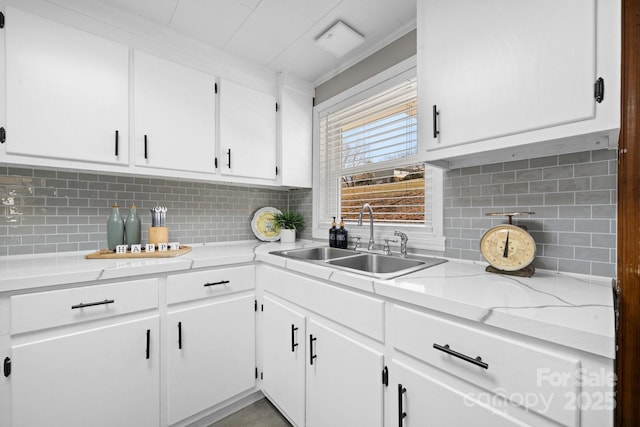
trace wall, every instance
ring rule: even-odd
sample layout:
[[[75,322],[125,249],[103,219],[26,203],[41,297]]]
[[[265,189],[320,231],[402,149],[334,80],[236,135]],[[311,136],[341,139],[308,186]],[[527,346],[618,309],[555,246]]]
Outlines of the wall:
[[[537,268],[610,277],[615,277],[616,247],[617,160],[615,149],[585,152],[451,170],[445,173],[444,213],[444,226],[447,239],[445,256],[455,258],[481,260],[479,241],[485,230],[494,225],[506,222],[506,218],[492,219],[484,215],[488,212],[533,211],[537,213],[528,218],[514,219],[515,224],[526,225],[537,243],[537,257],[534,264]]]
[[[154,178],[35,169],[0,166],[0,198],[3,203],[0,219],[0,255],[24,254],[73,251],[91,251],[106,247],[106,222],[111,211],[110,207],[116,200],[124,217],[132,200],[136,203],[142,221],[143,243],[147,238],[147,229],[150,224],[149,208],[158,205],[168,206],[167,222],[170,229],[170,239],[186,244],[256,239],[249,224],[254,211],[266,205],[282,209],[288,209],[289,193],[285,190],[243,187],[191,181],[183,181]],[[293,197],[297,204],[304,204],[304,197]]]

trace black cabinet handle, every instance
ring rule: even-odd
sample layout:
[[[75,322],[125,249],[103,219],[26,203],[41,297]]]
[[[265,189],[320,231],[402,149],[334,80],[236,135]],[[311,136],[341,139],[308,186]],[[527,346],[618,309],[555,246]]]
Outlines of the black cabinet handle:
[[[230,170],[231,168],[231,150],[230,147],[227,151],[228,161],[227,165]]]
[[[74,305],[71,306],[71,309],[76,309],[94,306],[110,304],[116,302],[112,299],[106,299],[102,301],[93,302],[89,303],[81,303]]]
[[[403,408],[403,394],[405,394],[407,390],[406,389],[402,384],[398,384],[398,427],[402,427],[403,423],[403,420],[407,415]]]
[[[310,365],[313,365],[313,362],[316,357],[317,359],[317,355],[314,354],[314,351],[313,344],[316,340],[317,339],[312,336],[314,335],[310,335],[309,347],[310,353]]]
[[[228,280],[221,280],[223,281],[205,283],[203,286],[205,287],[221,285],[230,283],[230,281]]]
[[[117,130],[115,130],[115,156],[117,157],[119,154],[119,131]]]
[[[146,359],[150,359],[150,329],[147,329],[146,334]]]
[[[182,327],[181,322],[178,322],[178,349],[182,349]]]
[[[436,105],[433,105],[433,138],[437,138],[440,132],[439,133],[438,126],[438,120],[439,112]]]
[[[148,140],[147,135],[144,135],[144,158],[147,159],[148,159]]]
[[[450,345],[446,344],[444,346],[434,343],[433,348],[441,351],[475,365],[480,367],[484,369],[488,369],[488,364],[482,361],[480,355],[475,358],[468,356],[450,349]]]
[[[299,344],[295,342],[295,331],[299,330],[298,329],[293,323],[291,326],[291,351],[294,352],[295,352],[295,347],[299,346],[297,345]]]

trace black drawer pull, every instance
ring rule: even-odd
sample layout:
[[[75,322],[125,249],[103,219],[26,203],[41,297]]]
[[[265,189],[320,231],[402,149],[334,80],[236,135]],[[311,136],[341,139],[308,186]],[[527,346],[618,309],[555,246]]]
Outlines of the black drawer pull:
[[[115,130],[115,156],[118,157],[119,153],[119,131],[117,130]]]
[[[433,138],[437,138],[440,132],[438,129],[438,120],[439,112],[436,105],[433,105]]]
[[[297,342],[295,342],[295,332],[299,329],[293,324],[291,324],[291,351],[294,352],[295,352],[295,347],[299,346]]]
[[[468,356],[450,349],[450,345],[446,344],[444,346],[434,343],[433,348],[444,352],[448,354],[461,359],[467,362],[471,363],[484,369],[488,369],[488,364],[482,361],[480,355],[475,358]]]
[[[231,149],[228,149],[227,152],[228,159],[228,163],[227,165],[230,170],[231,168]]]
[[[103,301],[94,302],[88,303],[81,303],[74,305],[71,306],[71,309],[76,309],[94,306],[110,304],[116,302],[112,299],[106,299]]]
[[[178,322],[178,349],[182,349],[182,327],[181,322]]]
[[[403,394],[405,394],[407,390],[406,389],[402,384],[398,384],[398,427],[402,427],[403,425],[403,420],[407,415],[403,408]]]
[[[318,339],[312,336],[314,335],[310,335],[309,345],[310,355],[310,365],[313,365],[313,360],[318,357],[314,353],[313,343]]]
[[[144,135],[144,158],[147,159],[148,159],[148,139],[147,135]]]
[[[222,280],[222,281],[206,283],[205,282],[204,287],[214,286],[219,285],[228,284],[231,282],[228,280]]]

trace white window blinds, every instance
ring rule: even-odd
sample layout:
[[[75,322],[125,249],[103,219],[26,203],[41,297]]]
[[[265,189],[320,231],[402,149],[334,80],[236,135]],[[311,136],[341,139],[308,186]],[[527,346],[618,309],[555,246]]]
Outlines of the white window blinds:
[[[347,220],[355,220],[363,203],[367,202],[373,207],[376,222],[399,224],[421,224],[431,230],[431,204],[429,195],[432,183],[430,168],[418,163],[417,120],[417,83],[415,78],[405,79],[401,83],[373,92],[363,99],[343,102],[319,114],[319,174],[320,222],[330,221],[332,216],[343,217]]]

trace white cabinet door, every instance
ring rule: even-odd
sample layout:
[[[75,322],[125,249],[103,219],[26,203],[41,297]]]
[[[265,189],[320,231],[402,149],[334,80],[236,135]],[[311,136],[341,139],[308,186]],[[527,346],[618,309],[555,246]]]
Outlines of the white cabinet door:
[[[129,112],[128,106],[129,54],[128,47],[96,36],[10,7],[6,11],[6,73],[7,97],[6,150],[8,154],[119,164],[128,164],[128,134]]]
[[[536,155],[584,150],[606,138],[615,145],[619,126],[619,4],[608,0],[545,0],[533,2],[493,0],[472,3],[462,0],[427,0],[418,4],[418,28],[419,128],[422,154],[426,160],[451,159],[454,167],[526,158],[527,152]],[[594,97],[594,86],[599,77],[603,77],[606,89],[604,99],[599,104]],[[470,156],[477,153],[487,153],[475,159]],[[457,158],[466,156],[468,165]]]
[[[280,89],[279,116],[279,130],[278,134],[279,144],[279,181],[280,185],[307,188],[311,188],[312,184],[312,123],[313,95],[301,92],[283,85]]]
[[[502,427],[525,426],[525,423],[501,411],[486,404],[483,400],[456,389],[424,373],[413,369],[399,362],[394,360],[389,368],[389,378],[387,420],[388,426],[408,427],[441,426],[481,426]]]
[[[11,352],[12,368],[11,377],[12,425],[16,427],[27,426],[58,426],[62,427],[79,426],[132,426],[159,426],[159,322],[157,316],[147,318],[69,334],[12,346]]]
[[[262,388],[268,398],[298,426],[303,426],[305,421],[305,347],[306,330],[305,325],[305,316],[266,296],[263,303],[262,360],[263,381]]]
[[[307,370],[307,426],[312,427],[337,426],[351,426],[374,427],[383,425],[383,386],[381,380],[384,359],[382,354],[338,332],[310,319],[308,323]]]
[[[595,102],[592,89],[596,79],[595,61],[596,47],[595,26],[596,0],[544,0],[535,2],[494,0],[470,3],[462,0],[427,0],[424,6],[424,18],[421,42],[424,46],[425,64],[421,81],[426,87],[425,104],[420,108],[432,109],[434,105],[439,114],[435,121],[440,135],[426,139],[432,149],[441,145],[456,145],[591,118],[595,115]]]
[[[199,172],[215,173],[215,80],[214,76],[136,50],[134,59],[135,115],[135,129],[136,165]]]
[[[268,179],[276,179],[276,101],[274,97],[224,79],[220,84],[220,162],[221,172],[226,175]]]
[[[170,312],[168,316],[168,359],[169,423],[173,424],[249,389],[255,386],[255,322],[254,297],[250,295],[233,299],[205,304],[201,306]]]

